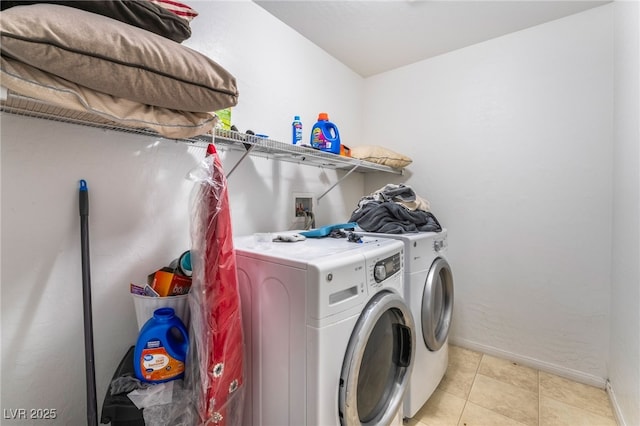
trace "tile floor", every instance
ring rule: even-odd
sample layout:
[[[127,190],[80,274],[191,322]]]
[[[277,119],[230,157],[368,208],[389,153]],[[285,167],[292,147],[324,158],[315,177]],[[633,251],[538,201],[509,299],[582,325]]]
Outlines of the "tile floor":
[[[616,422],[605,390],[572,381],[495,357],[450,345],[448,370],[440,384],[430,399],[414,417],[405,422],[405,426],[587,426],[616,426]]]

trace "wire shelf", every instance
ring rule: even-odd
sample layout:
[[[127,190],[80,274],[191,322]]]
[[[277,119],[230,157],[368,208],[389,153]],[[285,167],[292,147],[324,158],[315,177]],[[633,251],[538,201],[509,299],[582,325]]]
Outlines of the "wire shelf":
[[[366,161],[325,152],[308,147],[288,144],[274,140],[227,130],[215,129],[214,144],[221,149],[240,151],[248,155],[318,167],[364,173],[371,172],[382,172],[396,174],[402,174],[402,170]],[[212,134],[206,134],[188,138],[173,139],[162,136],[156,132],[148,129],[128,127],[87,112],[76,111],[53,105],[31,98],[23,96],[10,92],[5,99],[0,100],[0,112],[97,128],[147,136],[162,139],[199,145],[205,145],[212,142]]]
[[[250,150],[250,155],[307,165],[325,168],[343,170],[354,170],[358,172],[382,172],[398,174],[402,174],[402,170],[357,159],[326,152],[303,146],[289,144],[266,138],[226,130],[216,129],[215,140],[216,145],[224,145],[234,150]]]
[[[12,92],[8,94],[7,98],[0,101],[0,112],[29,117],[43,119],[71,124],[91,127],[125,133],[135,134],[168,140],[178,141],[192,144],[205,145],[211,143],[212,139],[211,135],[202,135],[188,138],[174,139],[165,137],[152,130],[144,128],[127,127],[94,114],[87,112],[73,110],[50,104],[36,99],[22,96]]]

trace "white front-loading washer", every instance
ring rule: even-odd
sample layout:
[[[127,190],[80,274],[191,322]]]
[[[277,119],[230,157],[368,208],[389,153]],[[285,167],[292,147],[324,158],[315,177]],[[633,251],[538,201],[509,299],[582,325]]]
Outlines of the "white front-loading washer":
[[[401,420],[402,401],[408,385],[415,351],[415,335],[413,318],[403,298],[404,260],[404,245],[399,241],[366,237],[361,244],[333,238],[310,238],[300,242],[275,242],[269,246],[256,245],[252,236],[234,238],[241,298],[247,361],[244,425],[279,426],[388,425]]]
[[[414,367],[411,374],[411,379],[403,405],[403,417],[412,418],[431,396],[446,372],[448,361],[448,337],[452,316],[454,296],[453,275],[447,259],[447,229],[440,232],[428,232],[397,234],[386,234],[358,232],[358,234],[368,236],[390,238],[404,242],[405,249],[405,299],[413,314],[416,327],[416,351]]]

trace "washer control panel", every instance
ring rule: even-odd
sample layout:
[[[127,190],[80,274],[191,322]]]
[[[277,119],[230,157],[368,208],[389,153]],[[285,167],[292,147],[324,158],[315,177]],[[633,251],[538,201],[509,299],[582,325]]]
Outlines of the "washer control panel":
[[[383,281],[388,277],[392,276],[396,273],[402,270],[401,257],[401,253],[395,253],[395,254],[384,259],[377,261],[374,265],[373,273],[373,277],[376,283],[379,283]]]

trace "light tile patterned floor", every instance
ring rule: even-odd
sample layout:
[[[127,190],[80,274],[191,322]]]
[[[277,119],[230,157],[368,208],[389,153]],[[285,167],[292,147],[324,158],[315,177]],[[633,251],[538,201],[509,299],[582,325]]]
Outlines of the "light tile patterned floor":
[[[406,422],[404,426],[617,426],[607,393],[602,389],[571,381],[561,377],[519,365],[513,362],[454,346],[450,346],[448,369],[442,381],[430,399],[414,417]]]

